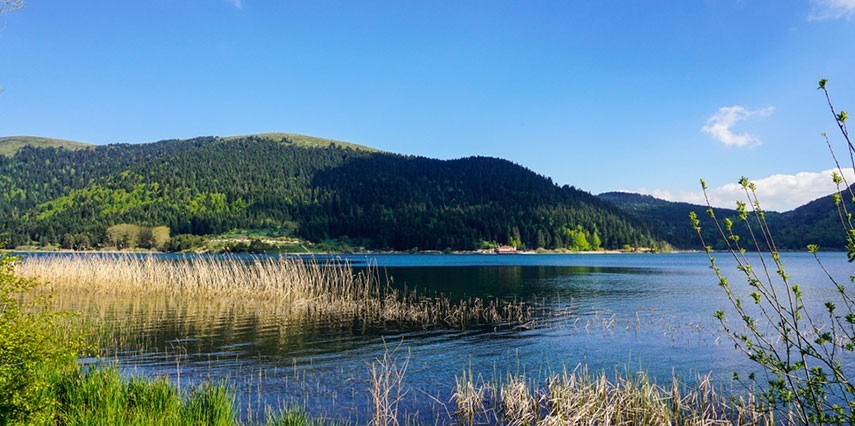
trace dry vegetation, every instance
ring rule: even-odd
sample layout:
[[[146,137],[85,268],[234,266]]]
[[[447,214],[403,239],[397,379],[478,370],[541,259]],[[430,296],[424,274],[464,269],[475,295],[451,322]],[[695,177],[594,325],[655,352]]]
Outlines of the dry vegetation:
[[[538,388],[525,375],[511,375],[501,384],[474,379],[471,374],[464,373],[457,381],[457,390],[453,396],[458,422],[465,424],[552,425],[774,425],[774,416],[762,409],[750,395],[747,400],[732,400],[717,393],[708,376],[700,377],[697,385],[687,388],[674,379],[670,387],[658,386],[642,374],[621,376],[611,381],[604,373],[590,374],[583,368],[547,376],[545,386]]]
[[[476,325],[523,324],[531,319],[534,308],[520,302],[487,301],[480,299],[453,301],[444,297],[431,297],[388,287],[375,268],[358,271],[344,263],[326,263],[281,257],[242,259],[231,257],[199,257],[171,260],[147,256],[41,256],[26,258],[15,270],[20,277],[36,279],[59,298],[66,294],[83,295],[116,295],[128,300],[136,299],[146,305],[158,299],[166,303],[186,303],[189,309],[197,301],[243,307],[254,306],[279,318],[326,319],[357,321],[363,324],[393,324],[405,326],[459,328]]]

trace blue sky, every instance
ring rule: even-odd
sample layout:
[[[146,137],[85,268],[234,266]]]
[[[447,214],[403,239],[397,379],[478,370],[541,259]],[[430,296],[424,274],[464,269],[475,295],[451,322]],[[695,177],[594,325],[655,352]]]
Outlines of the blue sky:
[[[557,1],[349,1],[173,0],[68,2],[30,0],[24,9],[0,18],[0,136],[35,135],[97,143],[142,142],[207,135],[232,135],[275,131],[301,133],[364,144],[388,151],[447,159],[481,154],[506,158],[556,180],[595,193],[616,190],[643,192],[670,199],[696,201],[698,178],[707,179],[717,203],[732,205],[730,184],[743,175],[761,181],[761,199],[771,209],[785,210],[832,191],[825,173],[832,165],[820,133],[835,128],[815,81],[825,76],[839,107],[855,109],[855,0]]]

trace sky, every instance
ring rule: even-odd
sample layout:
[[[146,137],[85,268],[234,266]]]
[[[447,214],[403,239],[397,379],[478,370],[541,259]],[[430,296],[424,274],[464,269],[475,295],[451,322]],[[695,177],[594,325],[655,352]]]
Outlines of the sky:
[[[33,135],[96,143],[135,143],[209,135],[224,136],[268,132],[291,132],[347,141],[397,153],[447,159],[479,155],[505,158],[555,180],[595,194],[618,190],[644,193],[675,201],[700,202],[699,179],[706,179],[714,205],[732,207],[739,191],[735,184],[742,175],[757,182],[759,199],[768,210],[787,210],[834,191],[829,170],[835,166],[821,133],[826,131],[841,158],[845,148],[817,81],[825,77],[837,109],[855,109],[855,0],[491,1],[323,1],[201,0],[87,1],[29,0],[24,9],[0,17],[0,136]]]

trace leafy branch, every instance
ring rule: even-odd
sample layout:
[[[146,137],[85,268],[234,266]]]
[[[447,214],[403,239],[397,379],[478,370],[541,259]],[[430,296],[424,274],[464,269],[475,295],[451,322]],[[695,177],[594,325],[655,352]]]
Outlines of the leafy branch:
[[[690,212],[690,221],[705,249],[711,268],[716,275],[738,320],[732,325],[723,309],[713,314],[739,350],[763,369],[768,380],[762,394],[771,409],[787,411],[789,417],[801,424],[855,424],[855,388],[844,365],[851,365],[855,351],[855,304],[851,290],[834,277],[818,255],[819,247],[813,244],[807,246],[824,276],[837,292],[834,300],[826,300],[819,309],[806,306],[803,288],[788,275],[756,192],[756,185],[743,176],[739,181],[747,202],[737,201],[738,220],[744,223],[747,230],[746,243],[733,230],[734,223],[730,218],[718,219],[708,197],[706,182],[700,180],[706,201],[707,211],[728,255],[733,258],[737,270],[746,282],[751,301],[745,304],[718,265],[712,247],[705,241],[697,214]],[[855,203],[855,197],[842,169],[827,134],[823,134],[837,169],[831,177],[838,189],[833,198],[842,232],[846,235],[848,262],[855,262],[855,228],[844,195]],[[848,117],[846,111],[836,111],[827,90],[827,79],[818,82],[845,143],[855,172],[855,151],[846,124]],[[748,380],[757,380],[752,372]],[[848,278],[855,283],[855,275]]]

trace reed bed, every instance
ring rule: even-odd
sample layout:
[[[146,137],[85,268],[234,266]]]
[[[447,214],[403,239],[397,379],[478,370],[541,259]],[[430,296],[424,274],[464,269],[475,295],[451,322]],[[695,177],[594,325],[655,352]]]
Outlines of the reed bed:
[[[741,398],[728,398],[717,392],[709,376],[700,376],[696,385],[687,388],[674,378],[670,386],[658,386],[644,374],[619,375],[611,381],[605,373],[591,374],[584,367],[548,376],[544,386],[538,387],[524,375],[510,375],[501,383],[492,383],[473,378],[470,372],[457,377],[456,390],[451,399],[455,405],[456,421],[461,424],[551,425],[685,425],[690,426],[729,425],[776,425],[774,415],[758,403],[751,394]]]
[[[522,302],[475,299],[453,301],[445,297],[429,297],[415,292],[395,289],[385,284],[375,267],[358,272],[346,263],[323,263],[283,257],[254,258],[249,260],[230,257],[191,258],[172,260],[146,256],[118,256],[114,257],[88,256],[42,256],[25,258],[15,269],[19,277],[35,279],[44,284],[46,290],[58,295],[71,294],[90,296],[113,295],[129,298],[180,300],[215,301],[232,305],[265,306],[265,310],[281,316],[355,321],[369,325],[397,324],[406,326],[463,328],[478,325],[525,324],[533,318],[535,308]]]

